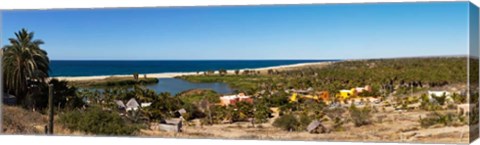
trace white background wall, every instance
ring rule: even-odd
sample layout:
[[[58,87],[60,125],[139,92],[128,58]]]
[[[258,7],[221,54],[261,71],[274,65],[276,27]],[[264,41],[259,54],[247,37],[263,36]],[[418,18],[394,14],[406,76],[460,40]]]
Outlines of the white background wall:
[[[189,6],[196,5],[200,6],[211,5],[236,5],[259,4],[291,4],[326,3],[346,3],[385,2],[403,2],[426,1],[432,1],[430,0],[303,0],[301,1],[295,0],[211,0],[127,0],[0,0],[0,9],[38,9],[61,8],[91,8],[114,7],[137,7],[174,6]],[[360,145],[379,144],[377,143],[355,143],[345,142],[291,141],[268,141],[246,140],[223,140],[217,139],[213,140],[209,139],[172,139],[150,138],[107,137],[81,137],[59,136],[52,137],[46,136],[0,135],[0,145],[5,145],[12,144],[19,145],[23,144],[38,145],[46,145],[44,144],[55,145],[57,144],[62,145],[105,145],[109,144],[122,145],[145,145],[149,144],[182,145],[199,145],[204,144],[217,145],[263,145],[267,144],[286,145],[315,145],[322,144],[345,145],[356,144]],[[471,0],[478,6],[480,6],[480,0]],[[383,144],[401,144],[399,143],[380,143]],[[433,0],[436,1],[450,1],[448,0]],[[475,144],[480,144],[478,140]]]

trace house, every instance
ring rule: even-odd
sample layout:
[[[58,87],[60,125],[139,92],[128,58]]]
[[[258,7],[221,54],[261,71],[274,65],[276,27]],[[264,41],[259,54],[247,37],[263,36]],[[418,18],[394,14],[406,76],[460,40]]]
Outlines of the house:
[[[253,99],[249,96],[247,96],[243,93],[241,93],[238,95],[237,96],[239,99],[239,101],[245,101],[243,102],[253,103]]]
[[[363,87],[356,87],[355,90],[357,93],[370,92],[372,91],[372,87],[368,85],[367,85]]]
[[[129,111],[134,111],[138,110],[139,106],[140,106],[136,100],[135,98],[131,98],[127,103],[126,106],[126,110]]]
[[[165,121],[160,124],[160,130],[169,131],[178,132],[182,132],[182,126],[183,128],[182,119],[180,118],[175,118],[173,119],[169,119],[163,120]]]
[[[182,132],[182,127],[183,127],[182,123],[182,119],[178,118],[173,118],[175,119],[169,119],[163,120],[158,124],[152,124],[150,127],[150,129],[155,130],[160,130],[170,132]]]
[[[452,94],[453,93],[446,91],[428,91],[428,96],[430,97],[435,96],[439,97],[437,96],[444,96],[442,95],[451,96]]]
[[[253,99],[249,96],[247,96],[243,93],[240,93],[236,95],[229,95],[220,97],[221,103],[221,105],[225,106],[232,105],[238,102],[242,101],[246,102],[253,103]]]
[[[329,96],[329,92],[327,91],[322,91],[320,92],[316,92],[315,95],[303,94],[298,93],[294,92],[289,98],[289,101],[292,102],[297,102],[299,97],[303,98],[310,99],[317,101],[322,101],[328,104],[330,103]]]
[[[356,94],[356,89],[352,89],[348,90],[344,89],[346,90],[340,90],[338,95],[337,93],[337,98],[339,98],[341,100],[345,100],[356,96],[357,92]]]
[[[117,106],[117,107],[119,110],[123,110],[126,109],[126,105],[120,100],[116,100],[114,101]]]
[[[336,97],[341,100],[345,100],[350,98],[357,97],[359,93],[367,92],[371,92],[372,91],[372,87],[368,85],[367,85],[363,87],[356,87],[349,90],[345,89],[344,90],[340,90],[338,94],[337,93]]]
[[[141,103],[140,107],[141,106],[143,108],[151,106],[152,103],[151,102],[147,102],[145,103]]]
[[[187,113],[186,109],[182,108],[183,109],[180,109],[176,111],[175,112],[175,116],[180,117],[182,117],[182,115]]]
[[[233,104],[235,104],[239,100],[236,95],[227,95],[229,96],[224,96],[220,97],[221,103],[221,105],[226,106]]]
[[[271,107],[270,110],[274,113],[279,113],[280,111],[281,110],[277,107]]]
[[[433,98],[434,97],[440,97],[444,95],[446,96],[445,101],[448,102],[453,102],[452,93],[453,95],[453,93],[446,91],[428,91],[427,94],[428,92],[428,97],[430,101],[434,101]]]
[[[318,120],[315,120],[311,122],[307,127],[307,131],[310,133],[327,133],[329,132],[327,128]]]
[[[319,97],[315,95],[316,96],[310,95],[300,95],[296,93],[293,93],[291,97],[289,99],[290,102],[297,102],[299,97],[302,98],[310,99],[318,101],[320,100],[320,97]]]
[[[318,92],[317,95],[321,97],[319,98],[322,99],[325,103],[329,104],[330,102],[330,97],[329,99],[330,96],[328,91],[320,91],[322,92]]]
[[[298,100],[297,96],[299,95],[297,93],[293,93],[291,97],[289,99],[290,102],[297,102]]]

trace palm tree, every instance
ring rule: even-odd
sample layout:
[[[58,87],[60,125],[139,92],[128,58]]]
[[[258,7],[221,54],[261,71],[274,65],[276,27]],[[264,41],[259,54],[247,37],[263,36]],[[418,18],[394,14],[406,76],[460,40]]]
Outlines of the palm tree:
[[[25,29],[23,29],[16,33],[15,34],[16,38],[9,38],[10,44],[3,47],[4,54],[3,58],[4,82],[6,89],[9,93],[13,93],[17,98],[18,102],[23,102],[26,96],[31,92],[31,88],[35,87],[34,84],[45,83],[45,79],[49,77],[48,70],[49,72],[49,59],[46,51],[41,49],[39,46],[45,43],[41,40],[33,39],[34,34],[33,32],[29,32]]]

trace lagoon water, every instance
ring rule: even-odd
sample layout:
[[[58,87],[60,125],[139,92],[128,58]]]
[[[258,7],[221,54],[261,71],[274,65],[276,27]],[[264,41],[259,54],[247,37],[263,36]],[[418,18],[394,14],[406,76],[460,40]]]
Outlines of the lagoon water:
[[[231,94],[235,91],[227,85],[229,84],[221,83],[194,83],[186,81],[181,79],[173,78],[159,78],[159,83],[151,85],[147,85],[146,87],[150,89],[154,90],[158,93],[163,92],[168,92],[172,95],[174,95],[183,91],[189,90],[192,89],[209,89],[221,94]]]
[[[179,93],[189,90],[194,89],[205,89],[212,90],[220,94],[233,94],[235,90],[231,88],[230,88],[228,84],[219,82],[213,83],[195,83],[186,81],[181,79],[173,78],[160,78],[158,83],[156,84],[152,84],[144,86],[149,89],[153,90],[157,93],[167,92],[174,96]],[[92,90],[96,90],[100,92],[104,92],[104,88],[81,88],[83,89]],[[129,90],[133,89],[132,87],[128,87]]]

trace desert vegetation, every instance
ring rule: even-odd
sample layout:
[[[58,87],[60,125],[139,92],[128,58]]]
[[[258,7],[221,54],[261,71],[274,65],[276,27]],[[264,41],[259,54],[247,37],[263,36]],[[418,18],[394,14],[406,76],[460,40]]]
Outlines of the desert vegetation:
[[[156,78],[145,78],[125,77],[109,77],[104,79],[98,80],[91,80],[77,81],[73,81],[69,82],[69,85],[79,87],[99,88],[114,87],[126,87],[136,85],[140,85],[153,84],[158,83],[159,80]]]
[[[315,139],[395,141],[401,140],[424,141],[435,138],[432,134],[439,128],[444,129],[451,142],[457,138],[451,132],[468,132],[468,127],[478,123],[478,108],[467,109],[459,107],[468,103],[478,103],[478,99],[468,100],[467,93],[473,98],[478,98],[478,92],[466,92],[467,57],[437,57],[359,60],[340,61],[320,67],[306,66],[280,70],[237,70],[231,73],[224,69],[206,71],[202,74],[182,76],[177,77],[192,82],[223,82],[229,84],[238,93],[247,94],[251,100],[225,104],[220,98],[224,95],[211,90],[199,89],[188,90],[175,95],[165,92],[156,92],[146,88],[145,84],[159,82],[156,78],[141,78],[137,72],[131,77],[120,78],[116,77],[92,81],[67,81],[48,78],[49,60],[46,52],[39,47],[44,41],[33,39],[33,33],[22,30],[16,33],[17,38],[10,39],[10,44],[3,48],[5,87],[6,93],[13,95],[18,99],[16,104],[4,108],[4,122],[7,132],[18,133],[39,134],[44,132],[36,128],[46,126],[46,120],[49,91],[52,92],[56,129],[78,132],[84,135],[132,135],[145,136],[152,135],[169,136],[168,131],[159,131],[158,126],[165,125],[179,127],[174,129],[179,136],[192,137],[206,137],[210,136],[231,138],[290,139]],[[429,90],[442,90],[443,94],[433,93]],[[210,130],[215,131],[209,135],[204,132]],[[365,91],[356,93],[357,88]],[[172,123],[172,119],[180,119],[176,122]],[[182,133],[181,127],[187,128]],[[33,114],[23,116],[18,114]]]

